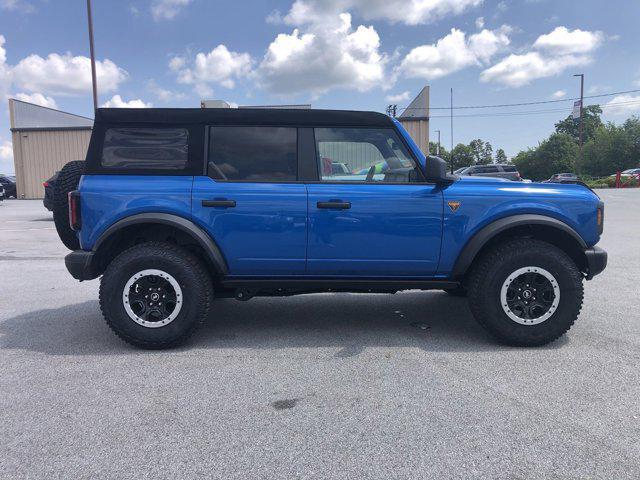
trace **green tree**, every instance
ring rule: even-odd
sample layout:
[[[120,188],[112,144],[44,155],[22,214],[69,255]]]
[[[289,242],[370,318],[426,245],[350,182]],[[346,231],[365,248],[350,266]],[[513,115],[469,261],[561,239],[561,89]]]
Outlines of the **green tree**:
[[[602,108],[598,105],[590,105],[583,108],[584,135],[583,140],[585,144],[594,137],[596,132],[603,124],[600,116],[602,113]],[[580,122],[578,120],[574,120],[572,116],[569,116],[555,124],[556,133],[562,133],[570,135],[577,143],[579,140],[579,126]]]
[[[455,146],[452,153],[449,157],[448,163],[450,168],[453,162],[453,170],[471,165],[474,163],[474,155],[472,149],[469,145],[465,145],[461,143]]]
[[[533,180],[542,180],[548,178],[555,173],[570,172],[574,171],[575,167],[575,163],[578,153],[578,146],[574,140],[569,134],[561,133],[554,133],[547,139],[540,143],[537,148],[521,152],[513,159],[513,163],[517,166],[520,173],[524,178],[529,178]]]
[[[480,139],[475,139],[470,142],[469,146],[471,150],[474,160],[474,164],[487,164],[493,162],[493,150],[491,144]]]
[[[609,123],[599,128],[592,139],[584,146],[584,157],[582,173],[596,177],[607,176],[626,169],[636,167],[640,162],[640,120],[633,116],[621,126]]]
[[[495,162],[499,164],[503,164],[508,163],[508,159],[503,149],[498,149],[496,152]]]
[[[430,140],[429,145],[429,154],[432,155],[437,155],[438,147],[437,143],[435,142],[431,142]],[[440,145],[440,157],[444,159],[447,159],[449,154],[444,146]]]

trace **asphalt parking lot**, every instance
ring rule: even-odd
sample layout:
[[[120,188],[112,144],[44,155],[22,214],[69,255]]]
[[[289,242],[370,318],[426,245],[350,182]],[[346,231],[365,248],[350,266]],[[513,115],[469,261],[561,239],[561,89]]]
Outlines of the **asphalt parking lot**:
[[[600,244],[609,252],[609,268],[587,285],[582,315],[567,336],[545,348],[519,349],[496,345],[473,320],[465,301],[439,292],[410,292],[393,295],[320,294],[287,298],[217,301],[210,323],[183,349],[157,352],[139,351],[120,342],[102,321],[97,299],[98,281],[78,283],[67,274],[62,259],[66,251],[58,240],[50,216],[39,201],[7,201],[0,203],[0,473],[3,478],[338,478],[640,478],[640,189],[601,191],[606,204],[605,234]]]

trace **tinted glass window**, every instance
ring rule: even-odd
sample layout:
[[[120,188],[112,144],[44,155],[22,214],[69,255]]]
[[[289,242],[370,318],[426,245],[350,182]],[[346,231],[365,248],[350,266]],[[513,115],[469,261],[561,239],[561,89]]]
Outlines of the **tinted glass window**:
[[[186,167],[188,156],[188,130],[180,128],[111,128],[106,130],[103,146],[101,162],[103,167],[121,169],[127,169],[180,170]]]
[[[297,129],[286,127],[212,127],[210,131],[209,150],[209,174],[216,179],[234,181],[297,181]]]
[[[315,135],[320,176],[322,181],[339,182],[344,181],[405,183],[423,180],[417,171],[415,163],[393,129],[351,128],[315,128]]]
[[[510,166],[506,165],[508,166],[503,166],[502,169],[506,172],[516,172],[516,167],[514,166]]]

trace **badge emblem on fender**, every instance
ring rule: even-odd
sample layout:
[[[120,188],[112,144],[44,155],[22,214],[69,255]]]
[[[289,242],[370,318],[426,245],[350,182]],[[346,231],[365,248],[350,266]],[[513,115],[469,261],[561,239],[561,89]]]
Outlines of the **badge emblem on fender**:
[[[455,213],[459,208],[461,204],[461,202],[459,201],[447,201],[449,208],[450,206],[451,211]]]

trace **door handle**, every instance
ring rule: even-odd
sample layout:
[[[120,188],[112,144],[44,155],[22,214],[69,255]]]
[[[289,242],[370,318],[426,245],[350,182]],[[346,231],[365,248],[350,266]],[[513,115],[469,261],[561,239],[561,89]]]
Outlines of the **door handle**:
[[[351,209],[351,202],[345,202],[338,200],[333,201],[321,202],[317,202],[317,209]]]
[[[232,200],[222,199],[218,199],[214,200],[202,200],[202,207],[213,207],[232,208],[236,207],[236,201]]]

